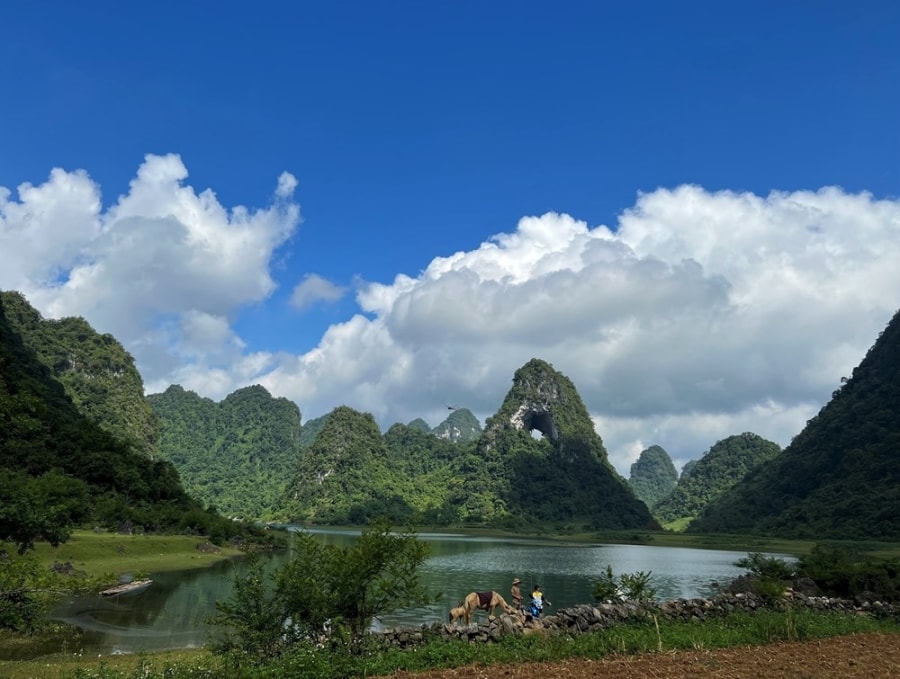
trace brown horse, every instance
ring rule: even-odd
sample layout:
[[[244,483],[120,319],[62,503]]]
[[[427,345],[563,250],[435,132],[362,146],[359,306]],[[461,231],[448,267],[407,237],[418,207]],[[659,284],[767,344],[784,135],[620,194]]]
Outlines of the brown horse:
[[[514,608],[508,605],[502,596],[495,591],[489,591],[485,592],[473,592],[467,595],[463,603],[463,615],[466,625],[470,623],[473,614],[475,610],[480,609],[488,612],[489,617],[494,616],[496,607],[501,607],[505,613],[512,615],[516,612]],[[453,620],[453,612],[458,609],[451,610],[451,620]]]

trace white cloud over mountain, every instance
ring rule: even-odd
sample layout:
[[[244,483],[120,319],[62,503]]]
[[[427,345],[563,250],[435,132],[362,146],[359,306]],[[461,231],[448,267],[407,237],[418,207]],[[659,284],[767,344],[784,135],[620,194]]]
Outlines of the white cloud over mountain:
[[[99,190],[86,173],[54,170],[45,184],[0,191],[0,288],[21,290],[45,316],[82,315],[100,331],[113,333],[135,356],[150,391],[175,383],[217,399],[245,384],[262,383],[274,394],[295,399],[308,419],[342,404],[373,412],[383,425],[423,417],[434,425],[446,414],[446,402],[469,408],[482,418],[496,411],[517,368],[533,357],[543,358],[574,380],[618,469],[624,475],[642,448],[659,443],[679,462],[695,458],[724,436],[749,430],[786,445],[865,354],[900,303],[900,202],[830,188],[760,196],[684,186],[642,194],[611,229],[553,213],[521,219],[515,230],[498,234],[476,249],[436,258],[416,277],[398,273],[393,281],[361,283],[356,294],[361,313],[328,328],[316,348],[300,356],[256,351],[235,333],[232,321],[243,306],[267,300],[276,286],[270,271],[274,251],[293,237],[301,217],[292,196],[298,182],[286,172],[278,179],[271,204],[264,209],[224,208],[210,190],[198,193],[184,183],[188,173],[178,156],[147,156],[126,194],[104,210]],[[313,273],[293,290],[296,307],[338,299],[345,291]]]

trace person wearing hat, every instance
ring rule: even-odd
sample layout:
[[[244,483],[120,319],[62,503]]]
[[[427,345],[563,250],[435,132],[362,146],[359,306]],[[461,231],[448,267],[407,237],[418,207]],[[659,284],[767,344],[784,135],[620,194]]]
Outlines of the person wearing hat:
[[[522,609],[522,595],[519,586],[521,582],[520,578],[516,577],[512,582],[511,591],[510,589],[513,606],[517,611]]]

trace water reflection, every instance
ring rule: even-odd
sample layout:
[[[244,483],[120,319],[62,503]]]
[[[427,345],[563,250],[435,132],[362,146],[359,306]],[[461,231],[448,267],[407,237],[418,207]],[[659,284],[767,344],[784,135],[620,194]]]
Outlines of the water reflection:
[[[429,544],[432,552],[422,570],[421,579],[429,593],[442,599],[430,607],[402,611],[376,622],[376,628],[444,621],[449,608],[471,591],[495,590],[508,599],[512,578],[520,576],[525,596],[539,582],[552,606],[548,611],[590,601],[594,580],[609,564],[616,574],[650,571],[660,599],[708,597],[716,592],[716,582],[724,585],[743,571],[732,564],[747,552],[630,545],[566,545],[538,540],[423,533],[418,536]],[[105,599],[98,596],[71,598],[53,612],[54,619],[69,622],[84,629],[84,651],[103,654],[200,646],[207,642],[211,631],[205,622],[215,611],[215,602],[231,595],[234,571],[244,567],[243,560],[224,561],[202,570],[151,574],[155,584],[145,590],[126,596]],[[313,531],[329,544],[346,545],[353,541],[360,531],[350,530]],[[283,562],[287,555],[273,556],[273,565]]]

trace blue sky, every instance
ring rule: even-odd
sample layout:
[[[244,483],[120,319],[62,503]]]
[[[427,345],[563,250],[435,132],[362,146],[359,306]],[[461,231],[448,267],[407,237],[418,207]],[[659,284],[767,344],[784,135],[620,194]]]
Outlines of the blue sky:
[[[900,7],[890,2],[621,3],[559,2],[99,3],[33,2],[4,7],[0,60],[4,104],[0,109],[0,188],[0,288],[22,290],[47,317],[76,314],[120,338],[135,356],[149,391],[177,382],[215,399],[254,382],[297,401],[307,419],[342,403],[374,412],[383,426],[421,416],[437,425],[445,401],[470,406],[482,419],[498,408],[515,369],[532,356],[544,357],[575,380],[617,467],[624,474],[642,447],[659,443],[682,462],[699,456],[722,436],[751,429],[785,445],[861,358],[898,306],[900,146]]]

